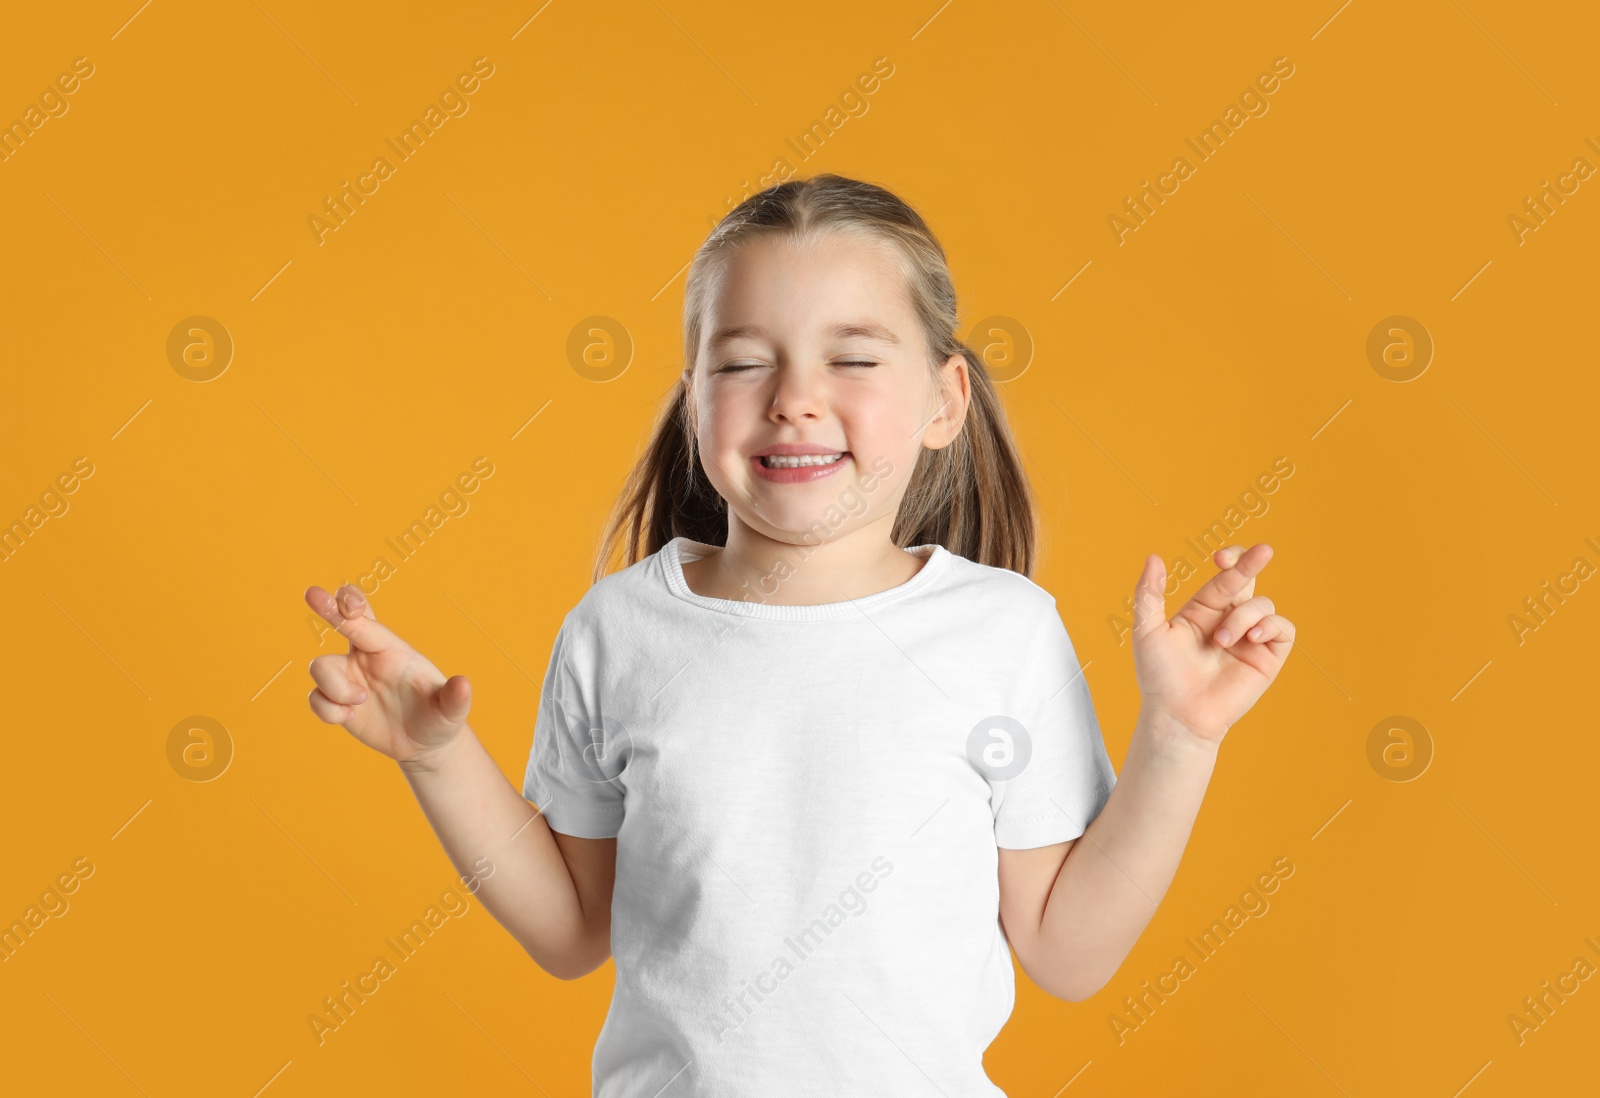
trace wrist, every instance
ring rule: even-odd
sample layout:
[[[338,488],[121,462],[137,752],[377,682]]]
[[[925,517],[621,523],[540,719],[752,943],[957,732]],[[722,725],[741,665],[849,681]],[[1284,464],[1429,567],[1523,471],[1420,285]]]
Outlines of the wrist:
[[[1160,757],[1179,762],[1205,761],[1214,762],[1219,750],[1222,736],[1211,737],[1198,733],[1176,716],[1164,710],[1147,708],[1141,710],[1138,720],[1138,728],[1142,729],[1154,753]]]
[[[440,773],[464,749],[466,742],[472,735],[469,727],[464,724],[452,738],[439,744],[420,750],[415,754],[405,759],[398,760],[399,767],[409,775],[428,775]]]

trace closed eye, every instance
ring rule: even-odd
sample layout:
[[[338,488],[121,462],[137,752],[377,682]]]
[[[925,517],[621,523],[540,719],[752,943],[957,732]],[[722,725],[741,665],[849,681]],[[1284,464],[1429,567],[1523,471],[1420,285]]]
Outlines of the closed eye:
[[[756,363],[729,363],[721,368],[718,372],[739,372],[759,368],[764,364]],[[847,360],[836,363],[835,365],[846,366],[875,367],[879,363],[865,360]]]

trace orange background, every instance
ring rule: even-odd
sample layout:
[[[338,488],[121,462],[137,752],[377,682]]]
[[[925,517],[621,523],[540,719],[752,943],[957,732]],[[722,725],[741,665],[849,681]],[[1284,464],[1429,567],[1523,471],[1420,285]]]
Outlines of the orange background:
[[[1592,439],[1600,179],[1590,179],[1520,244],[1507,218],[1600,141],[1593,10],[1504,3],[1170,5],[820,3],[785,9],[669,1],[596,5],[211,4],[125,1],[68,12],[28,4],[9,15],[0,122],[20,115],[80,56],[95,70],[0,167],[7,226],[0,290],[6,418],[0,521],[20,520],[82,456],[94,471],[0,568],[11,718],[0,808],[6,842],[0,921],[9,924],[82,857],[94,871],[0,971],[6,1081],[95,1094],[584,1093],[613,969],[567,984],[544,975],[475,902],[319,1047],[305,1020],[458,879],[396,767],[309,712],[307,662],[322,651],[300,592],[356,579],[481,456],[495,472],[373,595],[378,614],[446,671],[473,677],[473,728],[518,783],[555,627],[584,591],[601,520],[680,365],[682,269],[719,213],[774,170],[835,171],[889,185],[924,213],[948,250],[968,321],[1001,316],[1034,344],[1027,370],[1002,387],[1044,510],[1040,583],[1056,594],[1087,671],[1112,758],[1120,767],[1138,708],[1131,656],[1110,626],[1149,551],[1173,560],[1282,456],[1295,468],[1232,539],[1277,550],[1259,586],[1298,627],[1299,642],[1278,682],[1229,736],[1177,878],[1140,943],[1101,995],[1069,1004],[1028,985],[986,1065],[1008,1094],[1523,1095],[1591,1088],[1600,981],[1588,980],[1519,1044],[1506,1018],[1600,943],[1594,849],[1596,582],[1590,577],[1520,640],[1509,619],[1600,544]],[[321,244],[306,222],[480,56],[495,67],[455,116]],[[1281,857],[1296,868],[1255,918],[1120,1044],[1107,1021]],[[1436,344],[1428,369],[1405,383],[1381,377],[1367,356],[1368,333],[1390,316],[1410,317]],[[214,381],[189,381],[168,361],[168,335],[195,315],[226,328],[236,349]],[[602,384],[578,375],[567,348],[575,324],[610,317],[633,343],[626,371]],[[233,746],[227,770],[203,783],[168,758],[169,733],[196,715],[220,722]],[[1281,56],[1295,71],[1208,161],[1185,146]],[[1197,171],[1120,245],[1107,218],[1180,155]],[[1369,758],[1369,741],[1404,716],[1426,728],[1432,755],[1413,781]],[[894,69],[806,160],[790,147],[881,56]]]

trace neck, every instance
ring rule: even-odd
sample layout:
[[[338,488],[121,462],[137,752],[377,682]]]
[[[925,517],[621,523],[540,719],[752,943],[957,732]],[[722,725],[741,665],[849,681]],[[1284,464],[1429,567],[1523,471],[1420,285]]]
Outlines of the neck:
[[[777,605],[813,605],[846,601],[891,588],[909,580],[922,567],[923,560],[890,542],[893,514],[821,540],[810,538],[787,541],[768,536],[730,515],[729,537],[725,548],[685,567],[685,576],[696,593],[720,598],[751,599]]]

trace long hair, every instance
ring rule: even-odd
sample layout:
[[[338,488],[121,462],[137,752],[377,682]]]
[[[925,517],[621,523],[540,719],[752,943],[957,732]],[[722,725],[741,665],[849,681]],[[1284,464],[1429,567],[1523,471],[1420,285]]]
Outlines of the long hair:
[[[902,548],[933,542],[974,561],[1032,576],[1036,521],[1033,498],[999,395],[981,357],[957,337],[957,298],[944,251],[920,215],[899,197],[878,185],[830,174],[782,182],[743,201],[720,221],[694,255],[687,277],[683,319],[685,362],[691,369],[696,360],[707,306],[734,251],[744,242],[769,233],[804,239],[828,231],[854,232],[893,245],[930,353],[929,370],[933,373],[955,353],[966,358],[971,398],[964,423],[954,440],[940,449],[921,449],[892,527],[891,541]],[[602,579],[623,541],[623,568],[653,554],[677,536],[725,547],[728,528],[727,507],[704,474],[681,372],[612,510],[602,536],[592,579]]]

